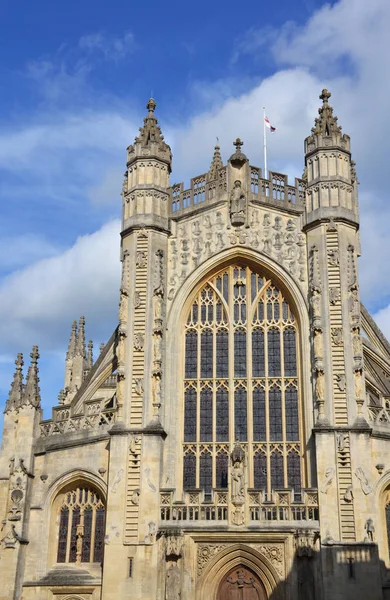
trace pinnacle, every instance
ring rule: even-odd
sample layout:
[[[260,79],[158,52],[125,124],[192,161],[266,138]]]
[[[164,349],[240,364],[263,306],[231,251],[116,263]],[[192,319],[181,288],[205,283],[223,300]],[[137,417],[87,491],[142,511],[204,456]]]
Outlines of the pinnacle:
[[[73,321],[72,326],[68,349],[66,356],[67,359],[71,359],[74,358],[76,349],[77,331],[77,321]]]
[[[31,362],[28,370],[24,392],[23,400],[21,405],[30,405],[36,408],[40,408],[40,392],[39,385],[38,368],[37,364],[39,357],[39,352],[37,346],[33,346],[32,351],[30,354]]]
[[[149,112],[149,115],[147,116],[153,116],[154,111],[157,105],[156,104],[155,100],[152,98],[150,98],[146,106]]]
[[[22,403],[23,393],[23,376],[22,369],[24,364],[23,357],[23,353],[18,353],[17,358],[15,362],[16,367],[11,388],[8,399],[6,405],[5,411],[6,413],[12,410],[20,407]]]
[[[220,151],[220,147],[218,143],[218,137],[217,139],[217,143],[214,148],[214,153],[213,157],[208,174],[210,180],[216,179],[217,177],[218,170],[223,167],[223,163]]]
[[[81,316],[79,320],[78,334],[77,335],[75,350],[75,355],[78,355],[84,357],[86,356],[85,337],[85,317]]]
[[[323,102],[322,106],[318,109],[319,117],[316,118],[314,127],[312,129],[312,134],[321,134],[324,136],[328,136],[330,137],[335,134],[341,134],[341,128],[336,121],[338,121],[337,117],[333,115],[333,109],[328,102],[331,94],[325,87],[319,97]]]

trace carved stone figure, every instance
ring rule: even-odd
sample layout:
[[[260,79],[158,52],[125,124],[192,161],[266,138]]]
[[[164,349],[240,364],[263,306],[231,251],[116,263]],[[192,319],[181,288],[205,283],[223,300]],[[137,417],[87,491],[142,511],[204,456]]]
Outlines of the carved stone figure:
[[[343,498],[345,502],[350,503],[352,502],[354,497],[353,492],[353,486],[349,486],[346,491]]]
[[[355,388],[355,396],[360,399],[364,397],[363,380],[362,376],[362,372],[360,370],[356,370],[354,374]]]
[[[232,226],[237,227],[244,225],[246,220],[246,200],[245,195],[242,189],[241,181],[236,180],[230,195],[230,214],[231,222]]]
[[[181,596],[181,573],[179,568],[176,563],[172,563],[168,569],[166,575],[166,589],[165,600],[180,600]]]
[[[339,391],[345,391],[346,387],[346,378],[345,374],[336,374],[336,378],[337,384]]]
[[[151,521],[148,525],[148,533],[149,543],[155,543],[157,534],[157,527],[155,523],[156,522]]]
[[[337,346],[343,345],[343,331],[341,327],[335,327],[331,328],[331,335],[333,344]]]
[[[367,533],[367,538],[369,542],[373,542],[374,540],[374,534],[375,530],[374,525],[372,518],[368,518],[365,524],[365,529]]]
[[[136,378],[134,382],[134,390],[137,395],[142,396],[144,391],[144,383],[143,378]]]
[[[314,354],[315,358],[322,358],[323,356],[323,334],[321,329],[316,328],[314,331],[314,339],[313,343],[314,347]]]
[[[345,448],[345,435],[343,432],[339,432],[336,436],[337,446],[339,452],[343,452]]]
[[[323,494],[327,494],[329,488],[334,478],[335,474],[335,469],[332,467],[328,467],[325,472],[323,481],[321,486],[321,490],[320,490]]]
[[[320,370],[319,370],[317,371],[316,372],[316,382],[315,386],[316,396],[317,400],[324,400],[325,398],[325,376],[324,371]]]
[[[133,298],[134,308],[137,309],[141,304],[141,297],[139,292],[137,291],[135,291],[134,294],[134,300]]]
[[[162,355],[162,350],[161,352],[162,346],[162,339],[161,335],[157,334],[158,335],[154,335],[153,342],[153,357],[154,363],[156,363],[160,364],[161,363]]]
[[[232,464],[231,473],[232,489],[231,487],[232,501],[235,504],[242,504],[245,499],[244,468],[245,454],[239,443],[236,444],[231,454],[231,458]]]
[[[117,472],[116,476],[112,485],[111,490],[112,493],[116,493],[117,489],[118,486],[122,478],[124,473],[124,469],[119,469]]]
[[[137,506],[139,505],[140,491],[139,489],[135,489],[132,494],[131,499],[132,504]]]
[[[163,265],[163,261],[164,253],[161,249],[156,251],[155,256],[155,262],[154,283],[154,287],[153,291],[154,295],[164,296],[164,288]],[[183,245],[183,251],[184,249],[184,243]],[[185,249],[188,250],[188,247]]]
[[[332,287],[330,288],[329,289],[329,299],[331,304],[334,305],[340,301],[341,297],[340,288],[338,287]]]
[[[312,315],[314,319],[319,318],[321,315],[321,297],[320,293],[317,289],[313,289],[312,296],[311,294],[310,302],[312,309]]]
[[[153,404],[158,405],[162,404],[161,403],[161,378],[159,374],[157,374],[153,376],[152,381],[152,392]]]
[[[328,250],[328,260],[329,266],[338,266],[339,264],[339,253],[337,249],[330,249],[332,250]]]
[[[361,344],[360,331],[358,327],[354,327],[352,330],[352,340],[353,352],[355,356],[360,355],[361,351]]]
[[[166,557],[174,557],[179,558],[182,553],[182,536],[178,535],[170,535],[167,537],[166,548]]]
[[[146,265],[146,255],[144,251],[137,251],[136,256],[136,267],[140,268],[144,268]]]
[[[361,488],[364,494],[368,495],[372,492],[372,488],[368,481],[368,480],[362,468],[360,467],[358,468],[357,468],[355,472],[355,476],[357,477],[360,482]]]
[[[134,349],[137,351],[142,351],[144,347],[144,337],[142,333],[137,332],[134,336]]]

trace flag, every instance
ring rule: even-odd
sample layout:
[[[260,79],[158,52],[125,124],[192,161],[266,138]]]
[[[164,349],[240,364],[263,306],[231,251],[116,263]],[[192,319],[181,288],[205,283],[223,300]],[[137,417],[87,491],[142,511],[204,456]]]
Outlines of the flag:
[[[271,132],[275,132],[276,130],[276,128],[270,124],[268,117],[264,116],[264,118],[265,124],[268,129],[270,129]]]

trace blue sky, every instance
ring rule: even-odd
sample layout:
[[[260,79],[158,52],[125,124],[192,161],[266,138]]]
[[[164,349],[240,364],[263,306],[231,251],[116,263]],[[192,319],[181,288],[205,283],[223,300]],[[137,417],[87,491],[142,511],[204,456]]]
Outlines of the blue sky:
[[[262,165],[262,105],[278,131],[269,143],[269,167],[299,177],[303,167],[303,138],[308,135],[319,105],[318,95],[325,85],[333,92],[331,101],[344,131],[350,134],[359,177],[362,230],[361,289],[363,299],[386,333],[390,334],[390,276],[388,228],[387,158],[390,149],[388,41],[390,26],[390,3],[386,0],[342,0],[326,3],[316,0],[302,0],[271,2],[247,1],[244,6],[230,0],[198,3],[98,1],[59,2],[36,0],[32,3],[3,0],[0,10],[0,86],[0,249],[2,258],[0,266],[0,400],[4,404],[12,377],[16,352],[24,351],[26,363],[32,344],[39,344],[42,398],[47,418],[63,383],[64,357],[72,320],[85,314],[87,335],[95,341],[95,355],[100,340],[107,340],[116,324],[119,280],[119,239],[120,195],[126,148],[138,131],[151,92],[158,102],[157,116],[174,154],[172,181],[186,180],[208,169],[217,135],[225,161],[232,152],[232,141],[240,135],[252,164]]]

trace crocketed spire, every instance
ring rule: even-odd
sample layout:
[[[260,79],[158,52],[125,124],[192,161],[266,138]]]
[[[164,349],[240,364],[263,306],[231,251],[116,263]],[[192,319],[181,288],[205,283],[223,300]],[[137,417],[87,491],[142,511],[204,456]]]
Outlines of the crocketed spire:
[[[74,358],[76,349],[77,331],[77,321],[73,321],[72,326],[72,328],[69,342],[68,349],[66,356],[67,359],[71,359]]]
[[[75,351],[75,356],[82,356],[84,359],[86,355],[85,332],[85,317],[81,316],[79,320],[79,324],[77,337]]]
[[[323,101],[323,105],[318,109],[319,115],[315,120],[315,124],[312,130],[312,134],[321,134],[324,136],[330,136],[333,134],[341,134],[341,126],[337,124],[338,118],[333,115],[333,108],[329,105],[328,101],[331,96],[331,93],[327,89],[323,89],[321,95],[318,97]]]
[[[39,357],[38,346],[33,346],[32,351],[30,355],[31,359],[31,363],[28,370],[24,392],[22,405],[30,405],[36,408],[40,408],[40,393],[38,371],[38,367],[37,365]]]
[[[223,163],[222,158],[220,152],[220,147],[217,142],[214,148],[214,153],[213,157],[208,174],[208,180],[212,180],[216,179],[218,174],[218,170],[223,167]]]
[[[91,340],[89,340],[88,345],[88,349],[86,363],[86,369],[89,370],[92,368],[93,364],[93,341]]]
[[[149,147],[154,144],[158,144],[160,150],[165,151],[169,151],[169,156],[171,152],[169,145],[165,142],[157,119],[154,114],[156,103],[154,99],[150,98],[146,106],[148,110],[148,114],[144,119],[144,125],[139,129],[140,133],[135,139],[135,144],[141,144],[142,147]]]
[[[23,397],[23,374],[22,370],[24,363],[23,358],[23,354],[19,353],[15,362],[16,368],[11,386],[11,388],[8,399],[6,403],[5,413],[18,409],[21,406]]]

